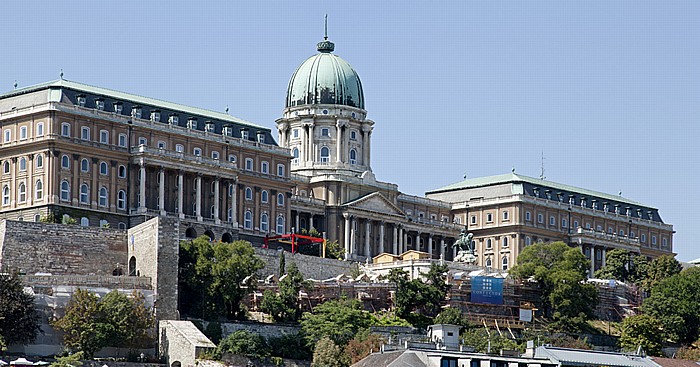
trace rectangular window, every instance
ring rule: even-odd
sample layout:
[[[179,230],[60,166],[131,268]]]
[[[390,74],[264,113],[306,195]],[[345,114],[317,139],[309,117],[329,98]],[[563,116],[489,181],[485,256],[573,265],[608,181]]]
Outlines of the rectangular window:
[[[543,222],[544,224],[543,216],[542,214],[538,214],[538,223],[542,224]]]
[[[299,138],[299,129],[293,129],[292,132],[293,138]]]
[[[147,146],[147,138],[143,137],[139,137],[138,141],[139,145]]]
[[[471,224],[475,224],[477,223],[476,216],[474,215],[472,215],[470,220],[471,222]]]
[[[96,99],[98,100],[95,100],[95,106],[97,110],[104,110],[104,101],[100,99]]]
[[[549,224],[553,226],[556,223],[555,218],[554,216],[550,216]]]
[[[285,175],[285,166],[282,164],[278,164],[277,167],[277,175],[281,177],[284,177]]]
[[[487,223],[489,223],[493,222],[493,215],[491,213],[487,213],[487,215],[486,219]]]
[[[202,151],[201,148],[194,148],[193,150],[193,154],[196,156],[200,156],[202,155]]]
[[[123,107],[122,103],[118,102],[117,102],[113,104],[114,112],[117,114],[121,114],[123,109]]]
[[[121,147],[127,147],[127,135],[122,133],[123,134],[119,134],[118,139],[118,145]]]
[[[90,139],[90,128],[88,127],[83,126],[82,128],[81,126],[81,140],[84,140],[89,141]]]
[[[105,144],[109,144],[109,132],[106,130],[100,130],[100,143]]]
[[[249,158],[246,158],[245,163],[245,169],[249,171],[252,171],[253,169],[253,159]]]
[[[321,131],[321,136],[326,137],[330,137],[329,129],[327,128],[322,128]]]
[[[21,126],[20,129],[20,140],[26,140],[27,138],[27,127],[25,126]]]
[[[71,127],[69,123],[65,122],[61,124],[61,135],[65,137],[70,137],[71,135]]]
[[[509,220],[509,212],[507,211],[503,211],[503,220],[505,221]]]
[[[264,161],[262,162],[261,163],[261,173],[267,174],[269,170],[269,166],[268,162]]]
[[[44,134],[44,126],[43,122],[38,122],[36,128],[36,136],[39,137],[43,136]]]
[[[180,153],[184,152],[184,145],[180,144],[176,144],[176,152]]]
[[[241,133],[241,138],[245,140],[248,140],[249,135],[248,134],[248,130],[246,129],[240,131]]]
[[[211,155],[212,159],[217,160],[219,160],[219,152],[217,151],[212,151]]]
[[[657,243],[657,239],[655,235],[652,235],[651,238],[651,243],[652,245],[656,245]]]
[[[166,143],[163,141],[158,141],[158,149],[166,149]]]
[[[5,131],[4,129],[4,143],[9,143],[11,140],[11,131],[10,129],[6,129]]]
[[[528,210],[526,213],[525,211],[525,219],[526,221],[530,221],[531,219],[531,214]]]

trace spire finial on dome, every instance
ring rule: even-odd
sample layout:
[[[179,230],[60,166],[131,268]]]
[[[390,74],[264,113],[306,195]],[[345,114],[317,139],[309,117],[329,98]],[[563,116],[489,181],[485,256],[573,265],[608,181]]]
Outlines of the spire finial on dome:
[[[334,49],[334,43],[330,41],[328,41],[327,28],[327,14],[325,14],[324,25],[324,40],[318,43],[317,46],[317,50],[320,52],[325,53],[329,53],[333,51]]]

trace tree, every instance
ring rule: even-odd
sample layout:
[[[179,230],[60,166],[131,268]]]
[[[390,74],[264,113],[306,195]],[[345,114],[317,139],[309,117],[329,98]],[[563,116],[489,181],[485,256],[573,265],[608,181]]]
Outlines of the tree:
[[[54,362],[49,365],[49,367],[79,367],[83,365],[82,360],[84,356],[84,352],[77,352],[69,355],[60,357],[56,357]]]
[[[216,353],[219,358],[224,354],[229,353],[229,354],[242,355],[254,358],[266,358],[271,354],[266,340],[262,336],[250,332],[246,330],[239,330],[230,334],[225,338],[221,342],[217,348]]]
[[[286,265],[285,252],[283,251],[279,251],[279,267],[278,278],[281,278],[286,272],[285,273]]]
[[[291,263],[287,269],[286,277],[279,282],[279,293],[276,294],[268,290],[264,292],[261,304],[261,310],[271,315],[276,322],[297,322],[301,316],[301,310],[299,307],[299,293],[303,288],[308,288],[309,284],[303,278],[303,276],[295,263]]]
[[[642,288],[646,291],[649,292],[660,282],[665,279],[680,273],[682,269],[682,265],[672,255],[664,255],[654,259],[654,260],[649,263],[646,274],[641,283]]]
[[[463,332],[461,336],[465,345],[473,347],[478,353],[488,353],[486,352],[496,353],[501,350],[518,350],[518,346],[517,342],[499,334],[494,331],[490,331],[484,328],[472,328],[474,329],[469,329]]]
[[[452,307],[446,308],[435,317],[434,322],[436,324],[448,324],[464,326],[469,324],[460,308]]]
[[[384,341],[380,335],[370,333],[368,329],[361,331],[345,346],[345,354],[350,360],[350,364],[353,364],[361,360],[370,354],[379,351]]]
[[[394,298],[394,305],[397,315],[405,319],[411,318],[413,312],[430,317],[434,317],[440,312],[440,308],[445,299],[449,286],[446,282],[446,274],[448,270],[447,265],[440,265],[433,263],[430,268],[427,274],[424,275],[425,280],[415,279],[410,281],[407,273],[401,269],[392,269],[388,276],[389,281],[396,285],[396,290]]]
[[[665,337],[675,342],[689,343],[698,339],[700,324],[700,268],[690,268],[661,281],[651,289],[651,296],[646,299],[642,306],[643,311],[661,322]]]
[[[312,367],[346,367],[349,365],[349,361],[342,348],[335,343],[332,339],[327,336],[323,336],[318,342],[314,350]]]
[[[284,358],[303,360],[307,360],[312,357],[312,353],[306,344],[303,337],[298,334],[288,334],[277,337],[271,337],[266,340],[270,348],[272,356]]]
[[[579,248],[572,248],[562,242],[554,242],[552,243],[539,243],[526,247],[518,257],[518,265],[512,268],[510,273],[514,278],[523,280],[532,278],[536,281],[541,292],[541,307],[547,316],[554,318],[556,326],[568,331],[573,331],[582,326],[584,321],[593,316],[593,310],[597,301],[597,293],[593,285],[581,283],[586,279],[586,273],[590,263],[581,252]]]
[[[352,339],[359,330],[369,327],[372,321],[371,315],[361,309],[360,301],[354,299],[340,298],[342,299],[328,301],[317,306],[313,309],[313,313],[304,312],[301,323],[302,331],[309,346],[313,348],[314,345],[325,336],[329,337],[335,344],[343,346],[347,344],[350,339]]]
[[[326,257],[339,260],[343,260],[345,257],[345,251],[336,240],[330,241],[326,240]]]
[[[21,344],[27,344],[33,341],[40,330],[39,323],[39,316],[35,309],[34,302],[34,297],[24,291],[24,287],[18,274],[14,272],[10,274],[0,274],[0,307],[0,351],[4,345]]]
[[[229,319],[241,319],[245,317],[245,311],[241,306],[241,300],[254,289],[255,284],[254,277],[256,272],[264,267],[264,262],[255,255],[252,245],[246,241],[236,241],[230,244],[219,242],[211,243],[207,236],[201,236],[191,241],[182,241],[180,251],[180,262],[179,283],[181,287],[181,308],[185,314],[199,316],[207,320],[217,320],[222,317]],[[248,281],[246,287],[243,283],[244,279]]]
[[[619,340],[620,346],[625,350],[634,352],[640,345],[647,354],[655,356],[662,356],[662,335],[661,331],[662,327],[661,323],[656,319],[649,315],[643,314],[625,318],[622,323],[621,328],[621,335]]]
[[[127,348],[131,351],[141,348],[148,348],[153,346],[154,340],[152,333],[155,323],[152,310],[146,306],[145,299],[142,293],[134,291],[131,298],[116,291],[110,291],[100,302],[100,307],[107,323],[110,324],[113,331],[108,341],[108,345]]]
[[[626,250],[620,249],[614,249],[606,252],[606,265],[602,268],[595,272],[595,277],[605,279],[613,279],[625,282],[629,282],[637,284],[647,277],[648,266],[648,262],[645,256],[636,255]]]
[[[110,325],[101,309],[99,302],[99,298],[94,294],[86,290],[77,289],[69,301],[65,311],[65,315],[54,322],[52,326],[64,332],[63,339],[63,345],[72,351],[82,351],[86,358],[92,358],[95,352],[106,346],[110,338],[114,331],[114,327]]]

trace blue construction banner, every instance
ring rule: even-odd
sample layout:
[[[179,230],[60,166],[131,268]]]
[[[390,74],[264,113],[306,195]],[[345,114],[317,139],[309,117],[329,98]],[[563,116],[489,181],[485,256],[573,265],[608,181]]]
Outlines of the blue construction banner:
[[[499,305],[503,304],[503,285],[504,279],[502,278],[484,277],[478,276],[472,278],[471,287],[471,302],[473,303],[490,304]]]

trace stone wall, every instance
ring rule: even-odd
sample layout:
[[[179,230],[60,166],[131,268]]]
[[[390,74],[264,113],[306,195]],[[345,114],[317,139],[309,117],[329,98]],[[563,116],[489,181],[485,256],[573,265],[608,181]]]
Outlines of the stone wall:
[[[150,277],[152,286],[156,293],[155,308],[156,319],[161,320],[170,319],[175,320],[179,319],[178,307],[178,270],[179,248],[179,220],[160,217],[155,217],[128,230],[128,250],[129,272],[139,276]]]
[[[127,233],[123,230],[56,224],[2,220],[0,224],[0,269],[5,270],[16,269],[25,274],[48,273],[55,275],[112,275],[117,268],[126,269],[127,258],[126,253]]]
[[[284,335],[294,335],[300,333],[300,326],[292,326],[276,324],[269,324],[250,322],[239,322],[235,323],[221,323],[222,337],[224,338],[236,331],[243,330],[256,334],[258,334],[266,338],[283,336]],[[204,327],[206,328],[209,322],[203,322]]]
[[[159,322],[159,354],[161,358],[165,358],[169,366],[174,367],[178,366],[187,367],[193,367],[198,364],[196,360],[201,357],[203,353],[217,347],[189,321],[164,320]]]
[[[302,274],[308,279],[312,279],[321,280],[333,278],[341,274],[351,274],[357,266],[356,262],[335,260],[336,259],[323,258],[295,253],[285,252],[285,263],[288,265],[294,261]],[[259,248],[255,247],[255,254],[267,263],[264,268],[258,274],[261,280],[272,274],[278,275],[279,271],[279,254],[278,250]]]

